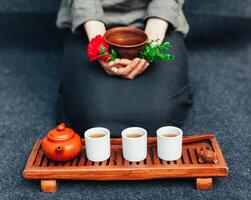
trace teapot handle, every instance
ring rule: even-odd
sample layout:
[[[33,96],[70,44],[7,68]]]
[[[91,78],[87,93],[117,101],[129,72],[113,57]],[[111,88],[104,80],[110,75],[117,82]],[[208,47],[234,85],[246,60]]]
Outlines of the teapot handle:
[[[55,153],[61,154],[63,152],[64,148],[65,147],[59,146],[57,146],[55,150],[57,152]]]

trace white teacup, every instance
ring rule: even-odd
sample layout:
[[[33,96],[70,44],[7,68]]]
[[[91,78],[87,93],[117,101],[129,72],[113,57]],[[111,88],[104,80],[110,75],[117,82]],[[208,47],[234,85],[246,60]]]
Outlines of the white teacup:
[[[110,157],[110,132],[108,129],[101,127],[94,127],[96,128],[87,129],[89,130],[85,131],[85,142],[86,154],[88,159],[94,162],[100,162],[106,160]]]
[[[138,127],[129,127],[131,128],[124,129],[122,132],[122,140],[123,156],[126,160],[134,162],[138,162],[143,160],[146,158],[147,154],[147,132],[145,129]]]
[[[157,130],[157,149],[158,157],[162,159],[162,160],[171,161],[176,160],[180,158],[182,154],[182,143],[183,131],[180,129],[176,127],[172,126],[164,126],[166,127],[162,127]]]

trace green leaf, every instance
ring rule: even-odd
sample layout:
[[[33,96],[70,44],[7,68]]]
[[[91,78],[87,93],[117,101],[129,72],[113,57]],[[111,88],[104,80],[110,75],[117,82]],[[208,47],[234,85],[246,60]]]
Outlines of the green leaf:
[[[145,59],[149,61],[149,62],[153,62],[154,61],[158,58],[161,60],[174,60],[175,58],[175,56],[171,55],[162,51],[167,50],[172,47],[170,43],[169,42],[165,42],[161,45],[158,44],[152,45],[154,41],[152,39],[146,46],[144,50],[140,53],[140,57]]]
[[[111,52],[112,57],[117,58],[117,54],[115,50],[112,49]]]
[[[106,54],[107,53],[106,49],[102,44],[101,49],[101,53],[100,51],[99,56],[102,56]]]
[[[109,62],[113,61],[117,59],[117,55],[116,51],[112,49],[111,51],[111,55],[109,59],[108,60]]]

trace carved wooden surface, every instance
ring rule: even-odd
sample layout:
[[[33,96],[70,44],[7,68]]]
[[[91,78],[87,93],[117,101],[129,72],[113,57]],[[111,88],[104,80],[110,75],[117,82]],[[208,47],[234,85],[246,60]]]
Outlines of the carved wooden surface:
[[[84,147],[80,154],[73,160],[65,162],[55,162],[48,159],[44,154],[41,148],[41,140],[37,140],[31,153],[23,173],[24,179],[37,179],[42,180],[41,185],[44,192],[49,191],[53,191],[53,186],[49,186],[54,184],[56,189],[56,184],[53,180],[67,179],[70,180],[97,180],[101,181],[110,180],[140,180],[151,179],[174,178],[197,178],[196,184],[198,189],[207,189],[212,187],[212,181],[210,186],[210,178],[227,176],[228,172],[228,168],[215,137],[209,134],[205,135],[189,136],[183,138],[183,149],[182,156],[179,160],[173,161],[165,161],[158,158],[156,144],[156,138],[152,137],[148,138],[148,148],[147,157],[144,161],[138,162],[129,162],[124,159],[122,155],[121,138],[111,139],[111,157],[107,161],[101,162],[92,162],[87,159]],[[215,153],[219,163],[199,163],[199,152],[201,148],[209,148]],[[44,181],[49,180],[49,182]]]

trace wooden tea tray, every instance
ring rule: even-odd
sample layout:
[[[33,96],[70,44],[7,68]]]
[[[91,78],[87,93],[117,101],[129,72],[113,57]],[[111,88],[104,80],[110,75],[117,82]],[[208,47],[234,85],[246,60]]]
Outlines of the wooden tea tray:
[[[228,168],[216,139],[213,135],[199,135],[197,136],[188,136],[183,138],[183,151],[182,156],[179,160],[170,162],[159,159],[157,155],[156,146],[156,138],[152,137],[148,138],[148,150],[147,157],[144,161],[138,162],[129,162],[125,160],[122,155],[121,143],[121,139],[111,139],[111,157],[107,161],[101,162],[91,162],[86,158],[85,147],[84,148],[76,159],[66,162],[55,162],[50,160],[45,156],[41,147],[41,140],[37,140],[30,155],[24,170],[23,175],[25,179],[37,179],[41,180],[41,188],[43,192],[56,192],[57,188],[57,182],[62,179],[67,180],[96,180],[100,181],[113,180],[139,180],[152,179],[175,178],[196,178],[196,183],[197,189],[212,189],[212,177],[223,177],[228,175]],[[199,151],[206,148],[213,150],[216,154],[219,163],[199,163]]]

